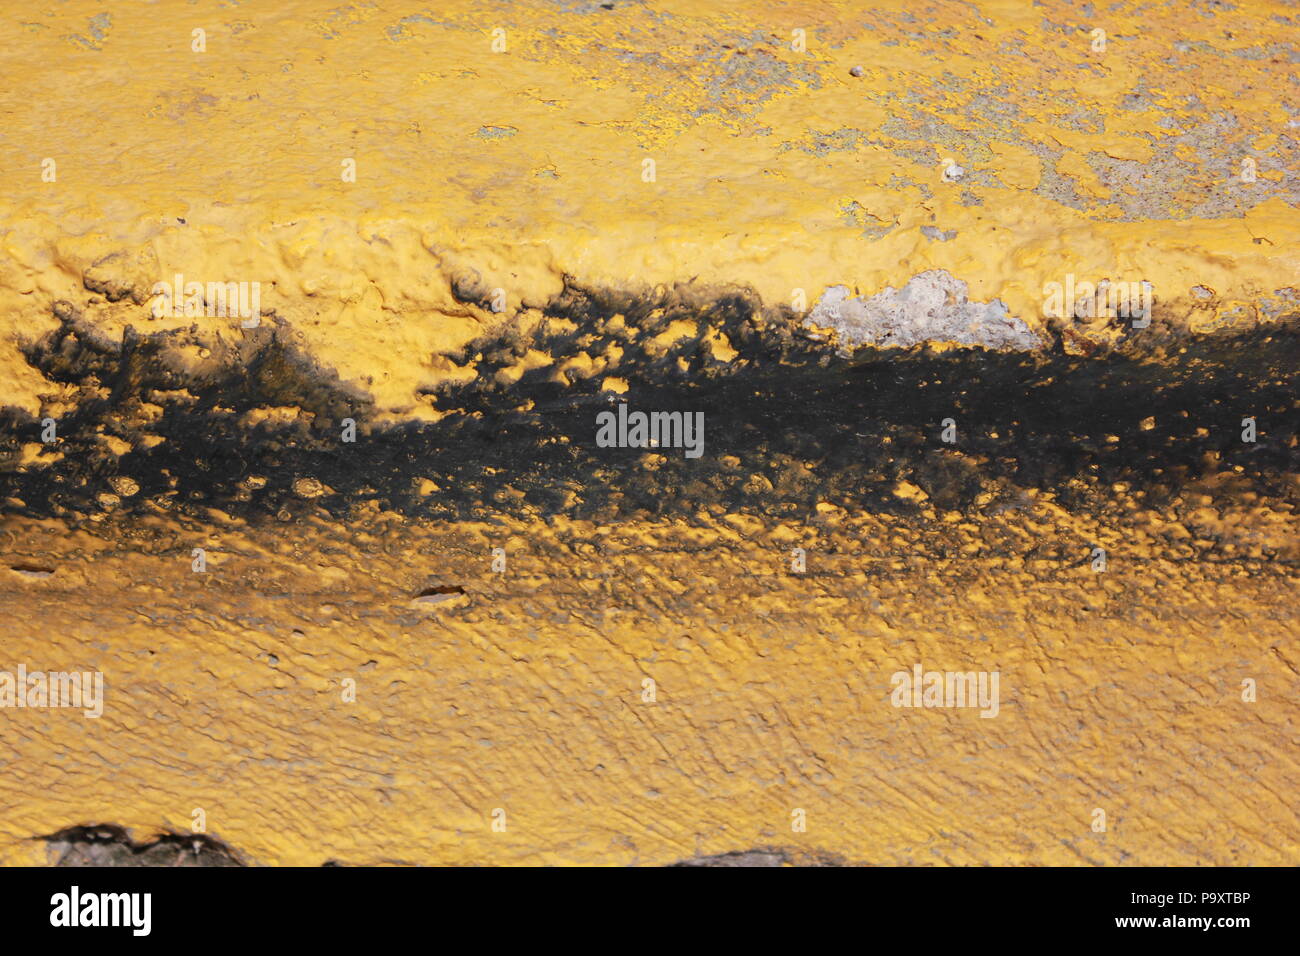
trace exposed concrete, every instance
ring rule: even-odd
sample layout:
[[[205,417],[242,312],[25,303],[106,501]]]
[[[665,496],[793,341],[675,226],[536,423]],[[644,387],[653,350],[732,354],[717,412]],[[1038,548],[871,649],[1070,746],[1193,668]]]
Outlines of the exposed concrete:
[[[805,326],[832,328],[839,333],[839,341],[847,346],[870,345],[907,348],[926,341],[951,342],[997,349],[1028,351],[1041,346],[1040,340],[1021,319],[1008,314],[1006,306],[1002,302],[974,303],[969,301],[966,283],[943,271],[933,270],[916,276],[900,289],[890,287],[868,298],[853,298],[848,287],[836,286],[825,291],[805,320]]]

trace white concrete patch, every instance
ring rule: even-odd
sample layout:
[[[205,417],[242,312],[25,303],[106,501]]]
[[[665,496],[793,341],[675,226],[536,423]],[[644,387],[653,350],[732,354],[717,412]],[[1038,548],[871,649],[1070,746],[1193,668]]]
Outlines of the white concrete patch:
[[[927,341],[953,342],[999,350],[1031,351],[1039,347],[1041,342],[1023,320],[1008,314],[1006,306],[998,299],[988,303],[972,303],[967,299],[968,285],[944,270],[932,270],[916,275],[901,289],[889,287],[869,298],[852,298],[847,286],[835,286],[827,289],[804,320],[805,325],[836,329],[842,345],[852,347],[868,344],[884,347],[908,347]]]

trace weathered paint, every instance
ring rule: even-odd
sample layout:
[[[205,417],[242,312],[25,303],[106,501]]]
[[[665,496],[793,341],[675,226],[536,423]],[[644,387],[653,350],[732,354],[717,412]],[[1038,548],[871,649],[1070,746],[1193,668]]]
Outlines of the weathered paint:
[[[451,351],[475,336],[493,313],[454,299],[452,283],[474,273],[482,290],[503,289],[508,315],[536,311],[560,291],[565,275],[591,287],[639,288],[679,282],[752,286],[769,306],[787,305],[798,288],[811,304],[833,284],[872,294],[934,268],[969,284],[972,302],[999,300],[1033,328],[1042,326],[1042,284],[1065,277],[1148,279],[1168,311],[1163,321],[1196,326],[1254,319],[1264,298],[1294,285],[1298,268],[1295,53],[1282,39],[1295,11],[1268,1],[1189,15],[1182,4],[1119,4],[1086,18],[1071,4],[1006,2],[910,4],[703,2],[497,4],[449,0],[428,11],[400,3],[126,6],[76,0],[4,19],[1,164],[9,185],[0,201],[0,366],[12,383],[5,398],[35,411],[43,385],[14,355],[13,344],[53,328],[52,302],[86,300],[86,276],[132,296],[92,306],[97,323],[115,335],[126,325],[188,325],[186,318],[150,321],[140,301],[154,282],[175,274],[261,282],[268,308],[292,322],[314,356],[399,416],[428,414],[415,392],[445,373],[403,356]],[[879,227],[872,239],[842,211],[851,203]],[[942,181],[944,160],[969,170],[960,182]],[[957,233],[948,243],[925,238],[925,225]],[[194,28],[206,29],[206,53],[190,52]],[[43,159],[56,161],[57,183],[40,181]],[[1240,183],[1240,163],[1257,163],[1257,181]],[[1214,290],[1210,305],[1189,300],[1196,285]],[[1093,52],[1092,29],[1106,30],[1106,52]],[[342,181],[343,160],[356,160],[356,183]],[[505,30],[506,52],[491,52],[496,29]],[[643,182],[643,160],[654,160],[656,182]],[[794,30],[805,30],[806,52],[794,52]]]
[[[42,835],[85,823],[184,833],[201,807],[209,830],[252,863],[657,863],[770,846],[853,863],[1294,863],[1296,859],[1295,430],[1284,322],[1300,262],[1295,149],[1294,9],[1265,1],[1226,10],[1121,3],[1085,21],[1071,3],[676,2],[136,4],[73,1],[9,15],[0,26],[0,171],[0,405],[4,406],[3,665],[99,668],[108,683],[103,718],[27,709],[0,712],[0,861],[43,862]],[[933,365],[846,365],[782,311],[840,285],[865,298],[939,269],[1077,358],[936,358]],[[711,431],[706,469],[653,453],[564,473],[572,432],[553,426],[545,384],[598,403],[714,386],[734,370],[738,383],[718,399],[741,431],[748,382],[786,438],[746,444]],[[1054,325],[1042,316],[1043,284],[1070,276],[1151,281],[1159,304],[1150,345],[1105,320]],[[1001,671],[1000,715],[890,707],[890,673],[914,666]],[[261,284],[262,329],[225,317],[152,316],[149,289],[174,277]],[[1187,391],[1205,366],[1175,362],[1182,341],[1251,332],[1253,370],[1222,363],[1213,402]],[[938,386],[954,390],[966,446],[934,446],[935,422],[906,420]],[[1116,361],[1152,390],[1121,407],[1087,391],[1088,364]],[[1064,401],[1026,433],[1032,395],[1007,388],[1034,373]],[[1231,438],[1238,418],[1268,408],[1258,449]],[[464,417],[522,443],[498,461]],[[304,446],[338,471],[270,470]],[[849,399],[897,375],[914,389],[856,405]],[[325,444],[346,414],[360,418],[357,446]],[[977,396],[994,379],[1020,400],[1003,408]],[[784,370],[805,418],[778,413]],[[54,448],[35,437],[47,414],[66,428]],[[1103,575],[1087,566],[1097,543],[1111,555]],[[444,434],[466,442],[468,476]],[[1258,701],[1240,700],[1242,679],[1258,681]],[[608,295],[589,310],[572,290]]]

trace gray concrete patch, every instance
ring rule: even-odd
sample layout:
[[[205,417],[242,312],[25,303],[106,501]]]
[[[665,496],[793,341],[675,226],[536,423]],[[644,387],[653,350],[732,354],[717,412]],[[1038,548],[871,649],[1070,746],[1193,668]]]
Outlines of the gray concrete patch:
[[[915,276],[901,289],[889,287],[869,298],[853,298],[849,289],[842,285],[828,288],[805,319],[804,325],[836,329],[842,344],[852,347],[867,344],[883,347],[909,347],[928,341],[954,342],[1000,350],[1030,351],[1039,347],[1041,343],[1024,321],[1009,315],[1003,302],[975,303],[968,300],[966,283],[943,270],[931,270]]]

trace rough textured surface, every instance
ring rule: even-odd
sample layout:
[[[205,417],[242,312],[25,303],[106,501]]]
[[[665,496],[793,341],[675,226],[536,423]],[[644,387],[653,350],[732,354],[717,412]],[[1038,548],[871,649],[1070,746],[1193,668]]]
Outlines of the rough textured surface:
[[[900,289],[889,287],[869,299],[853,298],[845,286],[836,286],[827,290],[808,315],[805,324],[832,328],[839,333],[839,341],[849,347],[868,344],[884,347],[909,347],[931,341],[983,346],[994,349],[1032,350],[1041,344],[1022,319],[1007,314],[1006,307],[1001,302],[974,303],[968,302],[966,284],[941,271],[930,271],[914,277]]]
[[[49,859],[52,865],[64,867],[229,867],[241,865],[230,851],[209,837],[198,835],[166,835],[147,843],[136,844],[122,828],[114,826],[92,826],[71,828],[46,837]]]
[[[48,386],[18,357],[16,345],[56,328],[55,301],[83,307],[106,334],[120,340],[125,327],[188,328],[194,316],[149,317],[150,286],[179,273],[194,281],[260,281],[264,308],[289,323],[309,354],[372,397],[381,414],[436,419],[426,388],[474,372],[447,359],[502,316],[531,326],[571,276],[584,287],[647,288],[680,282],[753,287],[768,308],[808,307],[835,284],[868,296],[937,268],[968,284],[972,302],[998,301],[1040,331],[1043,283],[1065,279],[1152,281],[1162,324],[1247,327],[1300,270],[1300,223],[1295,216],[1298,97],[1290,42],[1295,9],[1270,2],[1186,14],[1181,3],[1081,9],[1070,3],[938,2],[917,13],[909,2],[866,11],[854,1],[788,7],[757,0],[719,5],[694,2],[529,5],[448,0],[432,11],[404,2],[139,5],[107,12],[94,0],[72,0],[0,19],[4,127],[0,164],[14,178],[0,205],[0,366],[10,383],[5,400],[36,414]],[[1087,324],[1080,336],[1109,342],[1114,330]],[[206,28],[206,52],[192,53],[192,29]],[[957,235],[943,243],[921,233],[926,225]],[[1105,52],[1093,50],[1092,29],[1106,29]],[[968,170],[958,182],[944,177],[950,161]],[[42,182],[43,160],[55,161],[56,182]],[[1244,160],[1256,164],[1254,182],[1241,182]],[[493,53],[494,30],[504,31],[505,52]],[[355,160],[355,183],[342,178],[346,159]]]
[[[0,709],[0,863],[189,863],[196,818],[207,832],[197,857],[244,864],[1295,864],[1298,854],[1297,447],[1297,12],[1287,4],[896,3],[651,0],[602,2],[105,3],[69,0],[0,17],[0,167],[12,185],[0,197],[0,599],[0,669],[102,672],[103,716],[42,707]],[[1001,674],[1000,713],[891,706],[891,676],[914,667]],[[595,418],[619,406],[705,414],[705,453],[598,446]],[[1047,285],[1151,282],[1151,326],[1077,308],[1047,314]],[[260,322],[217,309],[208,288],[162,312],[155,286],[178,275],[199,283],[260,283]]]

